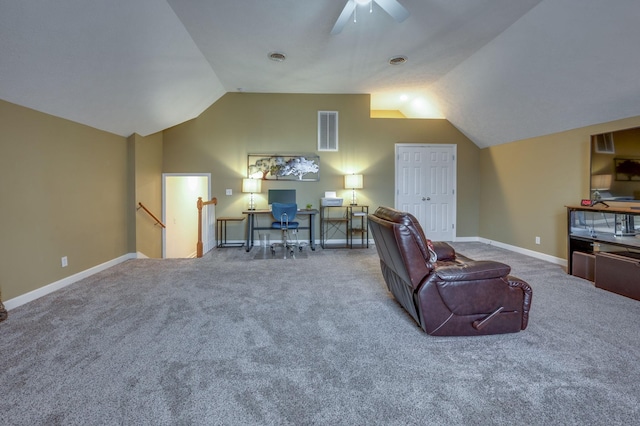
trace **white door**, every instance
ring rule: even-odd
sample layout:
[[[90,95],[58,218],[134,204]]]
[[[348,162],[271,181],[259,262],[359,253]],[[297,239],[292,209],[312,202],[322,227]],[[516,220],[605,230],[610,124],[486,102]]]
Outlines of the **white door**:
[[[412,213],[419,221],[427,237],[432,240],[443,241],[453,241],[455,236],[456,202],[456,145],[445,144],[441,145],[396,144],[396,209]]]

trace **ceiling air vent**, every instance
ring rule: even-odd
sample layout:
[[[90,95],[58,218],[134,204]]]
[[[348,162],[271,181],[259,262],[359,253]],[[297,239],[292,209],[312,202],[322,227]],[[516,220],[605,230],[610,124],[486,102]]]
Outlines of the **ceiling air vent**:
[[[268,54],[268,58],[273,61],[280,62],[281,62],[285,61],[286,57],[286,56],[284,53],[280,52],[271,52]]]
[[[396,56],[389,59],[389,64],[392,65],[397,65],[404,64],[409,59],[405,56]]]
[[[338,111],[318,111],[318,151],[338,151]]]

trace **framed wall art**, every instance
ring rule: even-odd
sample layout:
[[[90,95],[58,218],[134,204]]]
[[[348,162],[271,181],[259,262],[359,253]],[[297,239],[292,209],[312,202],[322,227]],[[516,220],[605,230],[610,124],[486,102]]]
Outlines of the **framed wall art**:
[[[640,181],[640,158],[614,158],[615,176],[615,181]]]
[[[310,181],[319,181],[319,175],[320,169],[319,160],[319,156],[312,154],[248,154],[247,169],[247,176],[253,178],[267,180]]]

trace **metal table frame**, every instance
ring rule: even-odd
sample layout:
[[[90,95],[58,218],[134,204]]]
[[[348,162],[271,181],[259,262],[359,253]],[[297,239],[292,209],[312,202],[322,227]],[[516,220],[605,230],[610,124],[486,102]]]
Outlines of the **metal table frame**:
[[[266,209],[260,209],[258,210],[246,210],[241,213],[246,214],[248,219],[246,227],[246,251],[249,252],[254,245],[254,232],[257,230],[268,230],[272,229],[269,221],[269,226],[257,226],[257,217],[266,215],[272,218],[272,214],[270,210]],[[309,230],[309,245],[315,252],[315,216],[320,212],[315,209],[304,209],[297,211],[296,218],[307,217],[309,218],[309,222],[308,226],[299,226],[298,230]]]

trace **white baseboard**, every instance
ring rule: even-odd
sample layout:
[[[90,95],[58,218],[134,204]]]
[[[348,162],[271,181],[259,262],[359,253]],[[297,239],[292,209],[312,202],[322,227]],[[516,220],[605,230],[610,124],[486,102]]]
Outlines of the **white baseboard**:
[[[483,238],[478,238],[477,241],[490,245],[491,245],[522,254],[532,257],[547,261],[567,268],[567,260],[553,256],[527,249]]]
[[[455,237],[454,240],[454,242],[479,242],[481,241],[479,237]]]
[[[112,260],[93,267],[39,288],[4,302],[5,308],[9,310],[16,308],[67,286],[123,262],[128,260],[146,256],[140,253],[129,253]]]
[[[62,279],[17,297],[4,301],[4,305],[7,311],[23,305],[67,286],[130,259],[143,258],[149,258],[142,253],[139,252],[135,253],[130,253]],[[480,242],[512,251],[543,260],[566,267],[568,262],[565,259],[559,258],[542,253],[503,243],[479,237],[456,237],[454,242]],[[370,246],[373,246],[374,241],[370,239]],[[316,245],[320,246],[320,241],[316,241]]]

